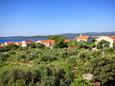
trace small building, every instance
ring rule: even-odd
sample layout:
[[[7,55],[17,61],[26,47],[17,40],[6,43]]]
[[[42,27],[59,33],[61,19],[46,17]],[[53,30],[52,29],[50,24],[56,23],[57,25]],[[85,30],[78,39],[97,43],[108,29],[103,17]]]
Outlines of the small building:
[[[16,42],[14,43],[18,46],[22,46],[22,42]]]
[[[34,42],[30,41],[22,41],[22,47],[26,47],[32,44]]]
[[[91,42],[93,38],[90,36],[85,36],[81,35],[77,37],[74,39],[78,41],[78,42],[82,41]]]
[[[3,48],[3,46],[0,46],[0,48]]]
[[[41,43],[48,47],[52,47],[54,45],[55,41],[53,40],[39,40],[35,42],[37,43]]]
[[[115,36],[101,36],[96,39],[97,42],[95,43],[101,42],[99,41],[104,40],[110,42],[110,47],[113,47],[113,43],[115,42]]]
[[[4,46],[4,43],[1,43],[1,46]]]
[[[14,44],[14,42],[5,42],[3,45],[5,46]]]
[[[64,42],[67,43],[71,41],[70,39],[65,39]]]

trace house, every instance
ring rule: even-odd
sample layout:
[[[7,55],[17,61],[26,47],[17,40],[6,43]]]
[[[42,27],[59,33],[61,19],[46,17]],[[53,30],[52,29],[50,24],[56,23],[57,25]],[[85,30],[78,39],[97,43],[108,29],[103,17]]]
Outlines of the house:
[[[16,42],[14,43],[18,46],[22,46],[22,42]]]
[[[99,41],[104,40],[110,42],[110,47],[113,47],[113,43],[115,42],[115,36],[101,36],[96,39],[97,42],[95,43],[101,42]]]
[[[0,48],[2,48],[4,47],[0,45]]]
[[[55,41],[53,40],[39,40],[35,42],[37,43],[41,43],[48,47],[52,47],[54,45]]]
[[[67,43],[71,41],[72,40],[66,39],[65,38],[64,42]]]
[[[34,42],[32,41],[22,41],[22,47],[26,47],[32,44]]]
[[[88,36],[85,36],[81,35],[77,37],[74,39],[78,41],[78,42],[82,41],[91,42],[92,41],[92,37]]]
[[[14,42],[5,42],[3,45],[5,46],[14,44]]]
[[[1,43],[1,46],[4,46],[4,43]]]

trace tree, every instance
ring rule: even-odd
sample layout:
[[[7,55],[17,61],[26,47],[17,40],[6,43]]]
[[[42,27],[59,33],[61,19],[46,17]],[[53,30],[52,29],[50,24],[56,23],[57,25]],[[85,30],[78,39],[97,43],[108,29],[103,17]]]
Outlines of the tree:
[[[29,47],[34,48],[36,48],[36,43],[32,42],[29,46]]]
[[[67,37],[59,35],[60,36],[57,35],[55,36],[49,36],[48,39],[57,41],[61,41],[67,38]]]
[[[115,77],[115,72],[114,74],[115,68],[115,60],[114,62],[115,57],[109,54],[108,56],[107,54],[103,56],[101,55],[104,51],[102,52],[101,50],[101,54],[97,53],[99,52],[98,50],[96,54],[96,52],[92,51],[91,53],[85,53],[84,51],[84,55],[86,56],[81,56],[85,58],[80,58],[82,59],[77,62],[79,62],[76,71],[77,69],[77,73],[76,76],[82,76],[83,74],[90,73],[94,75],[94,81],[97,80],[99,80],[102,84],[102,86],[104,85],[105,86],[104,84],[108,82],[110,82],[114,80],[115,80],[114,75]],[[111,86],[113,85],[109,85],[107,86]],[[112,55],[114,53],[113,51]]]
[[[36,48],[45,48],[45,45],[40,43],[36,43],[35,47],[36,45]]]
[[[67,48],[68,47],[67,43],[66,43],[62,41],[59,41],[55,43],[53,47],[56,48]]]
[[[73,40],[67,43],[69,47],[70,46],[77,46],[77,41]]]
[[[45,48],[45,45],[41,43],[34,43],[33,41],[33,43],[29,45],[29,47],[34,48]]]
[[[0,52],[5,52],[6,50],[6,52],[12,49],[14,49],[14,50],[19,48],[20,47],[15,44],[11,44],[6,46],[5,46],[2,48],[0,48]]]
[[[106,47],[109,47],[110,43],[110,42],[104,40],[100,40],[102,41],[98,42],[97,47],[98,49],[102,49]]]
[[[95,43],[96,41],[96,39],[94,37],[92,40],[92,43]]]
[[[78,48],[80,48],[91,49],[92,48],[92,44],[87,42],[78,42]]]
[[[16,86],[26,86],[25,81],[26,80],[22,80],[20,79],[16,81]],[[11,85],[11,84],[10,83],[10,85]]]
[[[6,46],[6,48],[15,49],[17,49],[19,47],[15,44],[9,44],[11,45]]]
[[[55,40],[55,43],[53,47],[56,48],[63,48],[68,47],[67,43],[64,42],[64,41],[67,37],[59,35],[55,35],[57,36],[49,36],[48,38],[52,40]]]
[[[115,42],[113,42],[113,47],[115,50]]]

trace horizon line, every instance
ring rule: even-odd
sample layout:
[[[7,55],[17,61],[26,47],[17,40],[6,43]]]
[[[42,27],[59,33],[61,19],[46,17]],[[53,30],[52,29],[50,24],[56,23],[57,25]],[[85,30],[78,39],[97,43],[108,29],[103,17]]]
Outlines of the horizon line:
[[[16,35],[12,36],[14,35],[4,36],[0,36],[3,37],[23,37],[36,36],[48,36],[57,35],[70,34],[78,34],[83,33],[81,34],[88,33],[108,33],[115,32],[115,31],[109,31],[111,32],[106,31],[108,32],[78,32],[74,33],[76,32],[72,32],[60,33],[54,34],[50,34],[44,35],[46,34],[34,35]]]

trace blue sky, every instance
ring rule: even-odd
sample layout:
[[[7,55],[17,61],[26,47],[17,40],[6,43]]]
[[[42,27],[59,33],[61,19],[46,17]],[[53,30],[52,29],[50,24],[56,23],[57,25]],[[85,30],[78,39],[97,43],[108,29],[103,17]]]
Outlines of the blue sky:
[[[88,32],[106,32],[115,31],[115,0],[0,0],[0,36],[20,36],[24,35],[28,36],[33,35],[46,35],[50,34],[69,33]]]

